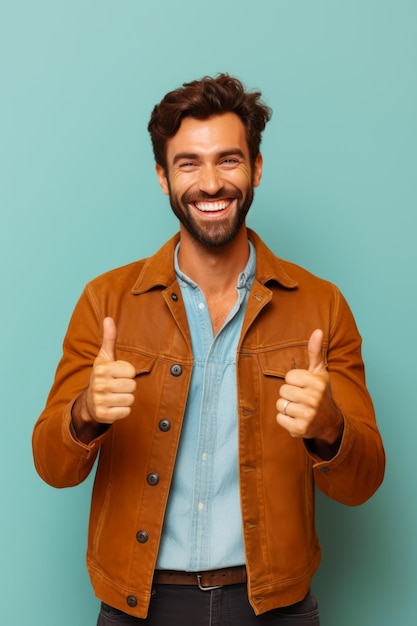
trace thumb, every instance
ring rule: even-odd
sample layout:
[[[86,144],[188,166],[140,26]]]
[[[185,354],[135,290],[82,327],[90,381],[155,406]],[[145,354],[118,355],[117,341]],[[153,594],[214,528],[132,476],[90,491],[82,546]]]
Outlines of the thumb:
[[[111,361],[115,361],[115,345],[116,341],[117,331],[116,325],[112,317],[106,317],[103,321],[103,339],[101,347],[98,356],[104,359]]]
[[[309,365],[309,371],[315,373],[319,373],[324,370],[326,370],[326,363],[323,361],[322,352],[323,332],[320,328],[313,331],[310,337],[308,345]]]

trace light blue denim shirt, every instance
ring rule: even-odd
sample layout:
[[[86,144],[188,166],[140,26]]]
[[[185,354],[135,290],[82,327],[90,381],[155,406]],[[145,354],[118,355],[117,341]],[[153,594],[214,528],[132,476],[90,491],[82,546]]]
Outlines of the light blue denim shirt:
[[[236,369],[236,352],[249,293],[254,279],[256,266],[256,254],[253,246],[250,242],[250,256],[245,269],[239,276],[236,288],[238,296],[235,304],[218,334],[214,336],[206,300],[199,286],[182,273],[178,264],[178,246],[175,255],[175,268],[186,308],[192,341],[194,364],[181,437],[167,509],[156,568],[161,569],[171,569],[187,571],[200,571],[245,564],[238,477],[238,431]]]

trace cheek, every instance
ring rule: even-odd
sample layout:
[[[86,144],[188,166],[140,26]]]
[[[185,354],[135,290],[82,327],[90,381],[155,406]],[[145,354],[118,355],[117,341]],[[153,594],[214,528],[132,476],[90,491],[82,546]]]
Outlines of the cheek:
[[[169,180],[170,189],[172,193],[178,196],[181,196],[187,191],[197,184],[197,176],[190,173],[185,174],[179,171],[177,171],[172,173]]]
[[[244,187],[252,187],[252,171],[245,167],[243,167],[236,170],[236,179],[235,183],[237,186]]]

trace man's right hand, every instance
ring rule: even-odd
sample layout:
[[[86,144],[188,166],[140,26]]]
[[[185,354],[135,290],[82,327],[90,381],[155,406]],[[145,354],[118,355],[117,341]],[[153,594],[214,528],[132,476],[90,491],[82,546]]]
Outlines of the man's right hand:
[[[117,332],[114,320],[110,317],[106,317],[103,321],[103,340],[102,345],[93,365],[89,385],[74,405],[72,415],[72,421],[75,433],[79,439],[85,443],[89,442],[103,430],[101,425],[109,425],[120,419],[124,419],[130,414],[136,388],[136,371],[132,364],[126,361],[115,360],[115,348]]]

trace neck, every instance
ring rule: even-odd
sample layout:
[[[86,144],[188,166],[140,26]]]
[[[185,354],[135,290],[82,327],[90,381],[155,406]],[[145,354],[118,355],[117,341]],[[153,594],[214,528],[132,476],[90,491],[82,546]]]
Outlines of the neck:
[[[212,248],[204,246],[191,237],[187,231],[181,227],[180,236],[179,263],[181,270],[195,282],[206,293],[220,293],[235,287],[240,273],[245,269],[249,256],[249,247],[246,226],[243,225],[236,237],[226,245],[218,248]]]

